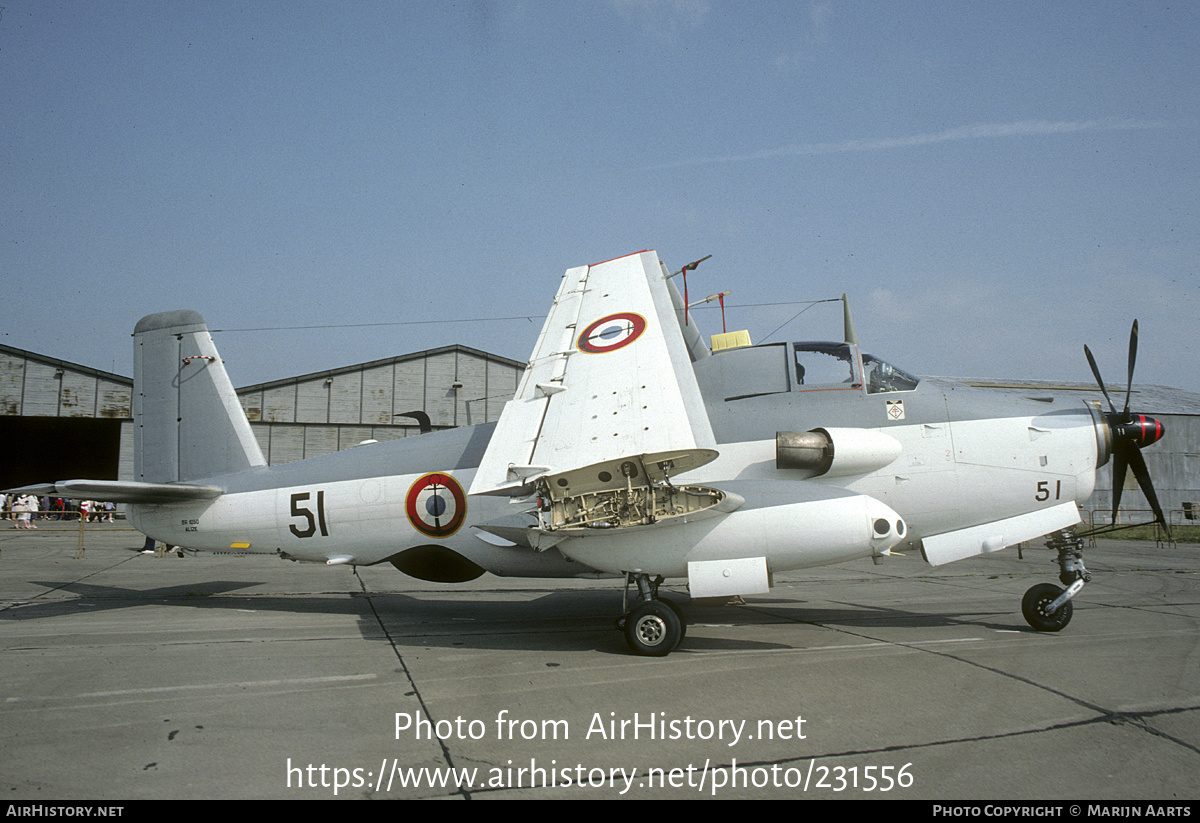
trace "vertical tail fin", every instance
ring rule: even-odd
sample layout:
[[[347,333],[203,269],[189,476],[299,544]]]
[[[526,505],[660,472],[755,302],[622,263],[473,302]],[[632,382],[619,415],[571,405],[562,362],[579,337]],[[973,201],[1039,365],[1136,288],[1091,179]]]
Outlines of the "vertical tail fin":
[[[139,321],[134,330],[134,382],[135,480],[154,483],[197,480],[267,465],[201,315],[194,311],[180,310],[150,315]]]

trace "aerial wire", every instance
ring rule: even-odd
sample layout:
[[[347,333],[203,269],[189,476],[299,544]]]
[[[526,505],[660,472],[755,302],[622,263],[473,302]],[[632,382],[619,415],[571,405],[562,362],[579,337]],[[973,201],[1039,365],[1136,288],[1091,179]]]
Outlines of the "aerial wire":
[[[809,309],[818,304],[830,302],[841,302],[838,297],[833,299],[827,299],[812,301],[798,312],[782,324],[778,326],[763,338],[761,342],[765,342],[771,338],[774,334],[792,322],[798,317]],[[784,305],[782,304],[769,304],[772,305]]]
[[[211,329],[211,333],[252,332],[334,329],[370,328],[375,327],[487,322],[491,323],[522,320],[533,322],[544,318],[540,316],[521,315],[516,316],[455,319],[400,321],[392,321],[369,323],[329,324],[288,326]],[[818,303],[837,302],[837,298],[814,301],[786,301],[731,305],[724,307],[730,309],[800,305],[806,306],[781,326],[776,328],[771,334],[785,326],[809,308]],[[717,307],[702,306],[697,309],[717,310]]]

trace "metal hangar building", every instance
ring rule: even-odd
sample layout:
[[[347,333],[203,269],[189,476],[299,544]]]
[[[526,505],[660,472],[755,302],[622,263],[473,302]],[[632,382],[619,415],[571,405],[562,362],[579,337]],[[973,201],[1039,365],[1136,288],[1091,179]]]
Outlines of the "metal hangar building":
[[[434,430],[496,421],[515,391],[526,364],[459,344],[250,386],[236,390],[265,457],[271,466],[346,449],[368,440],[384,441],[421,433],[419,421],[404,414],[423,410]],[[0,465],[0,489],[69,478],[133,479],[132,379],[0,344],[0,436],[6,445],[6,458]]]

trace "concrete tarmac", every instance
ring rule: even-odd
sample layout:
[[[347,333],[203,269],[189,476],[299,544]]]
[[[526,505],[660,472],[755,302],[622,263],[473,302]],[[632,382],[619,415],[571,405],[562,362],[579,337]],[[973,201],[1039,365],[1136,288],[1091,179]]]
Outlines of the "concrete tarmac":
[[[681,647],[662,660],[634,657],[612,624],[622,602],[617,581],[507,580],[488,575],[465,585],[431,584],[406,577],[389,566],[328,568],[263,557],[145,555],[139,534],[107,526],[87,532],[85,557],[76,560],[77,530],[0,531],[0,790],[6,800],[169,798],[763,798],[993,800],[1197,800],[1200,788],[1200,546],[1102,540],[1084,556],[1094,579],[1076,599],[1074,620],[1061,634],[1034,633],[1020,615],[1020,596],[1033,583],[1056,581],[1053,555],[1039,545],[934,568],[911,556],[779,575],[774,590],[738,605],[692,601],[676,590],[690,624]]]

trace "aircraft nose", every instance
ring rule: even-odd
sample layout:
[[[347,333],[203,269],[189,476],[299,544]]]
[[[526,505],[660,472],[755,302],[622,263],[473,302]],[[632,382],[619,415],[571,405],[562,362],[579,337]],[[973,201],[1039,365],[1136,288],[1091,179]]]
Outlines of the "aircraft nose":
[[[1115,436],[1119,439],[1131,442],[1140,448],[1151,445],[1161,439],[1165,433],[1165,429],[1162,423],[1153,416],[1133,414],[1128,422],[1117,423],[1113,427]]]

